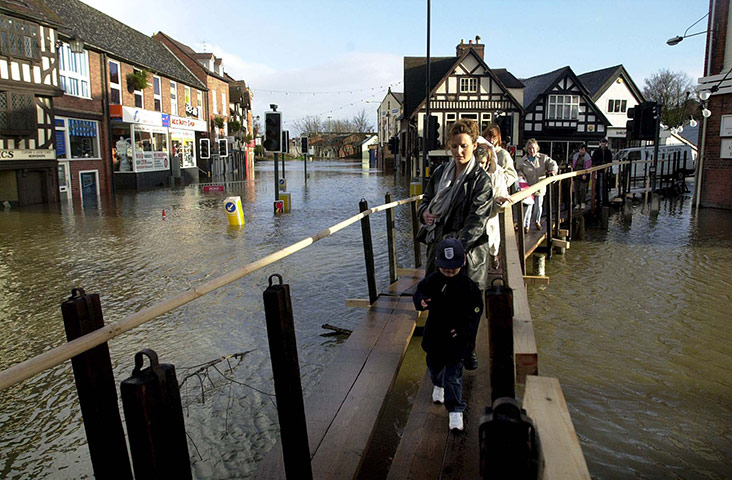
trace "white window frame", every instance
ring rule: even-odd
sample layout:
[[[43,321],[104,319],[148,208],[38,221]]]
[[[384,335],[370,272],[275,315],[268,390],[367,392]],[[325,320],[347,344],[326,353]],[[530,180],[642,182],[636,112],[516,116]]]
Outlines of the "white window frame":
[[[71,198],[71,188],[72,180],[70,176],[70,168],[69,161],[65,159],[59,159],[58,163],[58,167],[64,170],[64,175],[66,182],[63,186],[59,181],[59,192],[63,194],[67,198]]]
[[[91,85],[89,69],[89,60],[88,51],[86,50],[78,54],[72,53],[69,44],[64,42],[58,51],[59,63],[59,76],[62,87],[66,95],[89,99],[91,99]],[[77,93],[71,93],[67,90],[69,85],[69,80],[74,80],[78,83]],[[68,69],[72,63],[78,71]],[[86,87],[84,90],[84,83]]]
[[[213,111],[214,115],[218,115],[217,99],[216,90],[214,89],[212,89],[213,109]]]
[[[144,94],[143,90],[134,90],[133,92],[133,96],[135,107],[137,108],[145,109]],[[138,95],[140,96],[141,100],[141,104],[138,108],[137,104],[136,100]],[[142,71],[136,68],[133,68],[133,72],[139,72]]]
[[[203,98],[202,91],[197,89],[197,96],[196,98],[197,102],[198,114],[198,118],[200,121],[203,117]]]
[[[121,77],[122,73],[121,72],[121,66],[119,62],[112,60],[108,60],[108,66],[109,68],[109,64],[115,64],[117,67],[117,74],[119,83],[113,83],[111,77],[111,69],[108,68],[109,74],[109,78],[110,90],[119,90],[119,105],[123,104],[122,98]],[[111,94],[110,97],[110,104],[112,104],[111,99]]]
[[[185,85],[184,88],[184,103],[188,105],[192,106],[191,90],[190,86]]]
[[[577,120],[579,112],[580,96],[578,95],[564,94],[552,94],[547,96],[547,103],[546,120]]]
[[[160,77],[155,75],[153,78],[153,91],[154,103],[153,108],[155,111],[162,112],[163,108],[162,107],[162,81]],[[157,94],[156,91],[156,82],[157,84]],[[158,103],[159,107],[155,104]]]
[[[56,119],[64,121],[64,127],[55,126],[53,131],[63,131],[66,151],[65,152],[65,156],[58,157],[59,161],[65,160],[72,161],[102,160],[102,156],[100,140],[100,122],[93,120],[79,118],[56,116]],[[90,121],[96,124],[96,129],[97,133],[96,140],[96,148],[98,155],[94,157],[71,158],[71,154],[70,135],[68,126],[69,124],[69,120],[77,120]]]
[[[478,77],[461,77],[459,83],[459,93],[478,93]]]
[[[177,92],[178,94],[177,86],[177,82],[170,80],[170,92],[171,108],[170,110],[172,115],[178,116],[178,103]]]
[[[228,116],[228,112],[229,110],[226,101],[226,94],[225,92],[221,92],[222,108],[222,115],[227,116]]]

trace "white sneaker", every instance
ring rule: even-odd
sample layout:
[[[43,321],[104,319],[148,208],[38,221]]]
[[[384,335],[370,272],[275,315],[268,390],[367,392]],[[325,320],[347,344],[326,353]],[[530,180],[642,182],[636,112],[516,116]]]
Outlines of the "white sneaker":
[[[449,412],[449,429],[452,430],[463,431],[463,416],[462,412]]]
[[[440,404],[444,403],[444,388],[442,387],[434,386],[432,394],[432,399],[433,403],[440,403]]]

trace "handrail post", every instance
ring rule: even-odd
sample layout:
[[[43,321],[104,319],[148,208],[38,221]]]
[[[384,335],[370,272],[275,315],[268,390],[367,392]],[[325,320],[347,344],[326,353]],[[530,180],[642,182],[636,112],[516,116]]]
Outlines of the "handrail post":
[[[549,183],[547,186],[548,191],[547,192],[548,196],[547,207],[547,215],[546,238],[548,250],[547,256],[550,260],[552,256],[552,236],[553,225],[552,225],[554,216],[552,203],[553,197],[553,183]]]
[[[278,416],[280,427],[286,479],[300,479],[313,480],[310,453],[304,406],[290,292],[288,284],[283,284],[281,275],[271,275],[269,279],[269,285],[263,294],[268,340],[273,373]],[[273,278],[279,278],[279,285],[273,285]]]
[[[362,235],[366,268],[370,305],[376,301],[378,296],[375,278],[375,270],[373,248],[369,216],[367,215],[361,219]],[[360,212],[368,211],[368,202],[362,198],[359,203]]]
[[[118,397],[108,345],[106,342],[77,355],[71,359],[94,475],[97,478],[133,479],[126,442],[118,405]],[[103,314],[98,294],[86,294],[82,288],[73,288],[71,296],[61,306],[67,340],[71,341],[104,326]]]
[[[523,276],[526,275],[525,248],[525,236],[523,224],[523,218],[524,214],[523,201],[519,201],[515,206],[517,209],[519,230],[518,228],[518,242],[519,258]],[[504,261],[505,266],[506,264]]]
[[[397,269],[397,260],[396,241],[394,233],[395,226],[394,221],[394,208],[386,209],[386,222],[389,263],[389,271],[390,283],[394,283],[398,280]],[[385,203],[388,204],[393,201],[393,197],[391,193],[385,193]]]
[[[559,236],[559,231],[561,227],[562,217],[562,207],[561,203],[562,199],[562,179],[557,182],[556,196],[556,200],[557,212],[556,219],[555,232],[556,236]]]
[[[415,201],[410,203],[410,207],[412,220],[412,227],[414,251],[414,260],[415,268],[419,268],[422,264],[421,253],[421,247],[420,242],[416,240],[416,236],[419,230],[419,222],[417,212],[417,201]]]
[[[574,182],[578,180],[575,175],[575,177],[569,177],[568,202],[568,233],[567,240],[571,240],[574,227],[573,219],[574,205],[574,198],[573,194],[574,186]]]

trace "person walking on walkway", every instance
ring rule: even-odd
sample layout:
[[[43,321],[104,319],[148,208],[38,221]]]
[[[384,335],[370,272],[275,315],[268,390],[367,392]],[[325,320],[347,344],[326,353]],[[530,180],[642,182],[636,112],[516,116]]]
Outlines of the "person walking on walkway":
[[[548,156],[539,152],[539,146],[536,139],[532,138],[527,141],[525,149],[527,153],[521,160],[516,170],[521,175],[526,179],[527,183],[531,186],[535,184],[545,176],[552,176],[558,173],[558,163]],[[541,216],[543,208],[543,202],[546,188],[542,188],[534,194],[534,204],[533,209],[526,209],[524,216],[524,228],[527,229],[530,225],[532,216],[537,230],[541,230]]]
[[[448,137],[448,143],[453,158],[435,170],[426,187],[418,213],[423,225],[416,239],[428,245],[426,271],[427,276],[435,270],[434,262],[436,245],[444,238],[457,238],[461,241],[466,253],[466,268],[468,276],[482,289],[487,288],[488,261],[488,237],[486,233],[486,223],[493,206],[493,191],[489,176],[478,164],[473,153],[476,147],[476,142],[479,135],[477,125],[473,120],[460,119],[451,126]]]
[[[596,197],[601,206],[605,206],[609,205],[608,193],[609,187],[609,173],[608,169],[597,170],[597,190]],[[600,147],[593,152],[592,157],[592,165],[595,166],[604,165],[612,163],[612,152],[608,147],[608,143],[607,139],[602,139],[600,143]]]
[[[503,143],[499,126],[495,124],[491,124],[483,133],[483,138],[492,145],[495,149],[497,165],[504,171],[505,183],[510,193],[512,187],[518,188],[517,184],[518,176],[514,164],[514,162],[509,152],[502,147],[502,143]]]
[[[501,206],[509,200],[509,195],[507,183],[509,180],[513,182],[517,179],[515,170],[511,173],[506,172],[499,163],[499,158],[498,147],[494,147],[492,143],[480,136],[477,141],[477,147],[475,155],[480,165],[488,174],[491,180],[494,195],[493,198],[494,205],[486,224],[486,231],[488,238],[491,269],[497,270],[500,265],[498,254],[500,245],[500,231],[499,214]],[[511,168],[513,168],[513,162],[511,161]]]
[[[463,359],[474,350],[477,331],[483,308],[482,296],[478,286],[464,273],[465,255],[462,243],[453,237],[440,241],[435,250],[436,256],[432,259],[438,270],[425,277],[418,285],[412,301],[418,311],[430,310],[425,325],[421,344],[426,354],[426,363],[433,386],[432,400],[436,403],[443,403],[449,414],[448,426],[450,430],[463,431],[463,413],[467,405],[462,399],[462,387]]]
[[[587,189],[590,177],[590,174],[584,174],[580,176],[573,177],[574,193],[575,197],[574,202],[580,208],[584,209],[587,195]],[[590,156],[586,151],[586,147],[583,143],[579,148],[579,151],[572,156],[572,170],[575,171],[588,169],[592,167],[592,160]]]

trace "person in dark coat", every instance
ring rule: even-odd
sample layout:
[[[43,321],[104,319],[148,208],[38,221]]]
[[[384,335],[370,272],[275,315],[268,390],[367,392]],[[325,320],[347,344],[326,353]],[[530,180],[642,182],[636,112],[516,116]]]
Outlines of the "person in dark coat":
[[[437,244],[434,262],[438,270],[425,277],[418,285],[413,301],[417,310],[430,310],[425,324],[421,346],[426,353],[426,363],[433,385],[432,400],[436,403],[443,403],[449,414],[449,430],[463,430],[463,412],[466,406],[462,398],[462,384],[463,360],[474,351],[477,331],[483,308],[483,304],[480,289],[464,272],[465,256],[462,242],[453,238],[447,238]]]
[[[471,119],[460,119],[451,126],[448,137],[448,144],[453,158],[435,170],[426,187],[418,213],[419,218],[424,225],[425,238],[419,239],[428,245],[426,270],[427,276],[434,271],[435,246],[444,238],[458,238],[465,248],[467,263],[467,274],[482,289],[487,288],[487,275],[490,268],[488,237],[486,231],[486,224],[493,207],[493,191],[489,175],[478,164],[473,154],[479,134],[477,124]],[[476,251],[483,248],[484,252]]]
[[[607,193],[610,186],[605,184],[609,182],[609,169],[597,170],[597,190],[596,195],[600,205],[602,206],[609,205]],[[592,165],[595,166],[612,163],[612,152],[608,147],[608,143],[607,139],[602,139],[599,148],[592,153]]]

